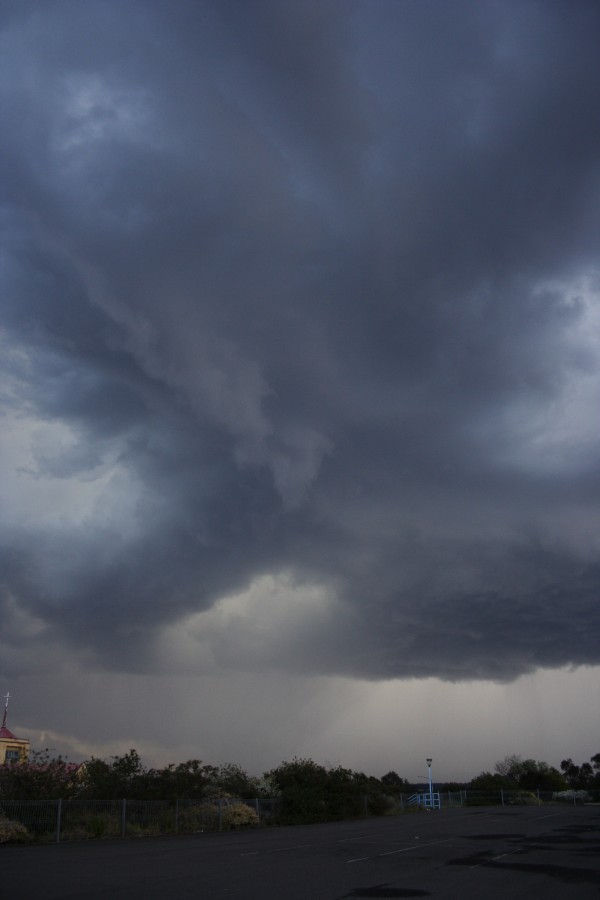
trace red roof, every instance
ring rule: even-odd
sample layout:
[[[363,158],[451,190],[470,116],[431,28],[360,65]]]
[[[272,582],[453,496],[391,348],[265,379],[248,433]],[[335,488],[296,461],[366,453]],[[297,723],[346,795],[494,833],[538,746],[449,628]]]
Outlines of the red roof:
[[[0,739],[16,740],[20,740],[16,736],[9,731],[4,725],[0,730]]]

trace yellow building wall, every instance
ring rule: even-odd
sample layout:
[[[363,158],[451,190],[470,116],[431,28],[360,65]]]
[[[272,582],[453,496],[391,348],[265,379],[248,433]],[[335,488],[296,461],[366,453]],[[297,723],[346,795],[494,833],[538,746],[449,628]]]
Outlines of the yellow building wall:
[[[17,751],[19,754],[18,762],[21,763],[26,762],[28,757],[30,744],[29,740],[13,738],[0,738],[0,765],[6,762],[7,751]],[[10,754],[9,755],[9,763],[10,761]]]

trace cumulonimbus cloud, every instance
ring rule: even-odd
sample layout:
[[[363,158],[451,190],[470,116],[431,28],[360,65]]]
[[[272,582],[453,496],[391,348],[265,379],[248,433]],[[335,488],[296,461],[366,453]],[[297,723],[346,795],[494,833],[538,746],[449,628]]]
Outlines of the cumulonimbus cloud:
[[[231,3],[24,3],[4,15],[0,41],[7,72],[2,146],[4,234],[1,557],[3,642],[25,668],[44,649],[67,646],[102,667],[141,671],[172,664],[174,642],[183,642],[188,669],[238,665],[368,677],[510,678],[535,668],[600,662],[597,546],[599,347],[598,192],[599,11],[591,4],[473,4]]]

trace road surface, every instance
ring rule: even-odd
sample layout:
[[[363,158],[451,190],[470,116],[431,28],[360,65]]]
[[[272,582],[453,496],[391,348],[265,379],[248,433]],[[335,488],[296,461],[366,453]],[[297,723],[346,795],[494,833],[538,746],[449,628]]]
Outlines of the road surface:
[[[395,817],[319,825],[255,830],[238,833],[206,834],[135,839],[0,847],[0,882],[3,896],[15,900],[167,900],[171,898],[202,900],[341,900],[348,898],[397,898],[426,897],[462,900],[550,900],[600,898],[600,807],[549,807],[468,808],[416,813]]]

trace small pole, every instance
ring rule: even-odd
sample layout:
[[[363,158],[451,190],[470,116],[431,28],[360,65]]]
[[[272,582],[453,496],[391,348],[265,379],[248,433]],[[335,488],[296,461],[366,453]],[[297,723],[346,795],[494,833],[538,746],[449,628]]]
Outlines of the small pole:
[[[121,820],[121,833],[122,837],[125,837],[126,829],[126,799],[122,799]]]
[[[60,842],[61,821],[62,815],[62,799],[58,799],[57,804],[57,809],[56,832],[56,842]]]
[[[177,798],[175,801],[175,833],[178,833],[179,827],[179,801]]]
[[[431,810],[435,808],[433,792],[432,772],[431,769],[432,762],[432,758],[427,758],[428,773],[429,789],[429,806]],[[440,806],[441,809],[441,803]]]

